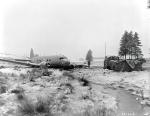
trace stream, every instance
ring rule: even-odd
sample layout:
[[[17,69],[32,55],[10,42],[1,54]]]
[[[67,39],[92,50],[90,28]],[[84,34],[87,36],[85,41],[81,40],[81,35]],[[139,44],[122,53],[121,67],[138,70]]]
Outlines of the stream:
[[[137,96],[135,95],[132,95],[127,91],[123,89],[119,88],[115,89],[109,88],[104,88],[103,86],[99,85],[92,84],[94,85],[92,86],[97,88],[95,89],[100,89],[101,91],[101,89],[112,96],[115,97],[118,103],[118,105],[117,116],[150,116],[150,115],[147,115],[148,113],[150,114],[150,107],[146,106],[140,104],[138,100],[135,99],[137,98],[141,99]]]

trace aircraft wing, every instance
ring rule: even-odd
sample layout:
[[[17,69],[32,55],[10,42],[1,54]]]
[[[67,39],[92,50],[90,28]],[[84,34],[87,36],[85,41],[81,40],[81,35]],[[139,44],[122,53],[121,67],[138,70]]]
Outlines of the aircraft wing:
[[[31,59],[13,59],[16,61],[22,61],[27,62],[27,61],[31,62]]]
[[[12,60],[8,59],[0,58],[0,61],[12,63],[22,65],[33,67],[38,67],[36,68],[40,67],[40,64],[37,64],[29,62],[24,62]]]

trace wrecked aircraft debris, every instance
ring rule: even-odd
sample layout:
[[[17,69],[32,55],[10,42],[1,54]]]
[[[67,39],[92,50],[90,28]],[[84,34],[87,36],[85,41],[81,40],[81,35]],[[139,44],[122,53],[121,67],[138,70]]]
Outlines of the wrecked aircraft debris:
[[[28,66],[34,68],[38,68],[42,67],[43,69],[43,67],[54,68],[71,68],[70,62],[67,57],[66,57],[62,55],[57,55],[53,56],[45,56],[35,57],[30,60],[31,61],[25,61],[27,62],[23,61],[18,61],[14,59],[10,59],[0,58],[0,61],[8,62],[17,64],[22,65]]]
[[[23,59],[19,60],[14,59],[10,59],[0,58],[0,61],[12,63],[26,66],[34,68],[54,68],[67,69],[80,68],[84,68],[88,66],[84,64],[79,63],[81,64],[79,64],[74,62],[70,62],[68,58],[66,56],[62,55],[56,55],[52,56],[42,56],[34,57],[31,59],[26,61],[25,59],[23,62]]]

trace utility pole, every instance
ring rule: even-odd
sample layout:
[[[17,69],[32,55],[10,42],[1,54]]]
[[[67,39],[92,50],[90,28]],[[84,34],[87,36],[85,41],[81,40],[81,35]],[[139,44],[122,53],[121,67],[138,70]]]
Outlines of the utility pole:
[[[149,50],[149,54],[148,52],[149,55],[149,59],[150,57],[150,47]]]
[[[150,0],[148,0],[148,3],[147,8],[150,8]]]
[[[106,56],[106,41],[105,43],[105,58]]]

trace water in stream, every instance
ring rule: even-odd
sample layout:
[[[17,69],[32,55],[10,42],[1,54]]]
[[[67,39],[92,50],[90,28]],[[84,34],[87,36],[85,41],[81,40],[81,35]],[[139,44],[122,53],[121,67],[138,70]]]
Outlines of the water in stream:
[[[100,85],[94,85],[93,87],[95,86],[97,90],[98,89],[102,90],[100,89],[104,88],[102,89],[107,93],[111,95],[117,99],[118,105],[117,116],[150,116],[149,115],[145,115],[149,112],[149,114],[150,114],[150,107],[139,104],[141,103],[135,99],[139,96],[131,95],[128,91],[118,88],[119,89],[105,88],[101,86]]]
[[[139,101],[136,100],[137,96],[132,95],[128,92],[122,89],[115,89],[117,90],[110,89],[106,89],[107,92],[113,96],[116,97],[116,98],[118,102],[118,107],[117,116],[146,116],[143,114],[148,114],[146,113],[150,111],[150,107],[146,107],[146,106],[140,104]]]

